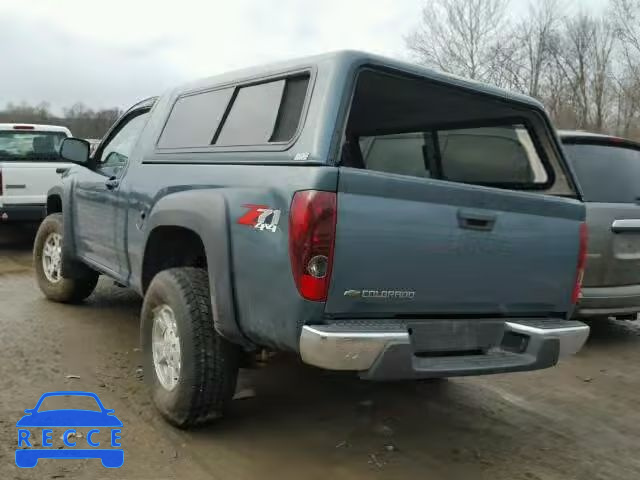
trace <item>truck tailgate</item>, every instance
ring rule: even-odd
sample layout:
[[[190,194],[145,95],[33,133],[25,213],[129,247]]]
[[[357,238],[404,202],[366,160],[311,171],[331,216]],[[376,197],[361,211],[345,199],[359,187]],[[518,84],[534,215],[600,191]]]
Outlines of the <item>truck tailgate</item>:
[[[2,203],[7,204],[44,204],[46,201],[46,196],[49,189],[58,184],[62,173],[72,166],[68,163],[52,162],[6,162],[0,164],[0,168],[2,172]]]
[[[342,168],[339,179],[337,227],[332,276],[325,313],[339,317],[371,315],[390,316],[418,315],[505,316],[563,314],[572,309],[572,293],[575,283],[579,249],[579,231],[585,215],[583,204],[576,200],[537,194],[490,188],[347,168]]]

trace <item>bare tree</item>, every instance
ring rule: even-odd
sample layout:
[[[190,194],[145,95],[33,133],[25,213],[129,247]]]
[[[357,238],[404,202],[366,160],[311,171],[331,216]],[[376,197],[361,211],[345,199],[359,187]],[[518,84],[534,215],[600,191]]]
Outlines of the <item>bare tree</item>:
[[[529,21],[523,21],[520,39],[525,47],[528,78],[527,93],[532,96],[541,98],[541,85],[546,68],[552,61],[552,46],[557,40],[558,16],[559,4],[558,0],[545,0],[541,2],[530,3]]]
[[[507,14],[508,0],[431,0],[425,5],[420,27],[405,39],[409,50],[419,62],[450,72],[527,94],[542,100],[558,127],[588,129],[640,138],[640,0],[608,0],[608,7],[596,15],[567,9],[567,15],[563,15],[566,0],[530,0],[528,13],[520,19]]]
[[[423,7],[422,21],[419,27],[405,39],[408,48],[413,54],[418,62],[452,73],[478,80],[485,80],[491,78],[495,48],[504,32],[503,28],[506,23],[506,9],[509,0],[432,0]]]
[[[625,53],[627,62],[638,68],[638,62],[640,59],[640,0],[612,0],[612,9],[618,34],[623,44],[623,49]],[[636,73],[639,73],[636,69]]]
[[[542,93],[542,86],[549,64],[553,62],[552,45],[557,41],[559,21],[559,0],[543,0],[539,2],[530,2],[528,10],[528,15],[513,26],[509,34],[496,45],[493,57],[492,81],[502,87],[514,90],[540,98]]]
[[[593,127],[596,131],[601,132],[605,130],[605,123],[606,117],[611,109],[609,99],[611,92],[613,74],[612,69],[612,58],[616,42],[616,38],[614,25],[607,19],[603,18],[596,23],[593,30],[592,61],[592,76],[590,80],[592,100],[595,109],[594,116]]]
[[[542,91],[540,99],[546,106],[550,114],[551,118],[555,120],[559,127],[564,128],[572,128],[576,126],[576,116],[573,107],[566,101],[571,95],[571,89],[568,84],[562,71],[555,62],[548,65],[544,73],[544,87]]]
[[[570,88],[571,96],[568,100],[573,104],[576,114],[576,123],[578,128],[587,128],[588,124],[590,111],[588,86],[595,31],[595,22],[587,15],[583,13],[576,17],[566,19],[562,39],[553,47],[553,53],[556,64]]]
[[[612,0],[613,19],[615,19],[616,31],[621,43],[621,55],[623,65],[617,79],[616,100],[617,104],[616,127],[625,136],[635,135],[640,137],[640,0]]]

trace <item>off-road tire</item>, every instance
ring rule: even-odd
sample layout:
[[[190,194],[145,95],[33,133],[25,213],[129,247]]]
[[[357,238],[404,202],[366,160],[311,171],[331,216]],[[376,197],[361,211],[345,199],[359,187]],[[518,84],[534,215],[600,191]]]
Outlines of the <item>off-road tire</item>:
[[[62,277],[59,281],[54,283],[49,280],[45,274],[42,259],[44,245],[48,237],[52,233],[58,233],[63,237],[62,241],[64,241],[63,230],[63,217],[61,213],[55,213],[46,217],[40,225],[34,242],[33,259],[37,282],[40,289],[48,299],[56,302],[67,303],[79,303],[91,295],[95,288],[99,278],[99,274],[88,267],[82,266],[81,269],[82,273],[74,278]]]
[[[155,276],[145,294],[141,316],[141,340],[143,355],[144,377],[154,404],[164,418],[176,427],[187,428],[208,423],[223,416],[234,395],[242,349],[219,335],[215,329],[212,315],[210,292],[207,271],[197,268],[185,267],[165,270]],[[159,382],[153,360],[152,337],[154,310],[163,305],[167,305],[173,310],[179,338],[181,363],[179,379],[173,390],[168,390]]]

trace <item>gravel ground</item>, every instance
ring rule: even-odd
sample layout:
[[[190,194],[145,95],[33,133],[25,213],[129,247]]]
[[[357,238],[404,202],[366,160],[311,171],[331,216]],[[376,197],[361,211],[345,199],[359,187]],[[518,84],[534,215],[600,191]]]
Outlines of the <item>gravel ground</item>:
[[[303,366],[295,358],[275,357],[266,367],[242,373],[242,382],[254,386],[256,397],[235,401],[229,418],[213,426],[185,433],[165,425],[150,404],[143,385],[138,346],[138,315],[142,301],[134,294],[102,278],[97,290],[83,306],[68,306],[46,302],[35,285],[29,259],[33,230],[0,226],[0,459],[0,479],[99,478],[155,479],[346,479],[366,478],[491,479],[634,479],[640,478],[640,456],[636,449],[640,436],[640,325],[636,322],[602,322],[595,325],[587,346],[579,355],[550,370],[531,373],[413,383],[375,384]],[[18,469],[13,462],[18,433],[15,424],[26,408],[32,408],[43,392],[62,389],[94,391],[123,422],[124,467],[115,471],[103,468],[98,460],[41,460],[35,469]]]

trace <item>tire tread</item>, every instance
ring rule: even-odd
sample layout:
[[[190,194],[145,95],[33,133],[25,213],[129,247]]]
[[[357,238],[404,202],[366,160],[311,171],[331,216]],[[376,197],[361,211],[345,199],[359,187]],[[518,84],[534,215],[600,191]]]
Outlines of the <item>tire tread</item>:
[[[41,253],[40,249],[45,240],[47,235],[52,231],[57,231],[62,235],[63,213],[54,213],[46,217],[41,224],[35,237],[33,257],[38,286],[48,299],[62,303],[79,303],[91,295],[97,284],[99,277],[98,273],[86,267],[83,275],[72,278],[64,277],[58,283],[52,284],[46,278],[42,269]]]
[[[192,390],[191,404],[186,412],[179,416],[167,416],[168,421],[181,428],[186,428],[207,423],[222,416],[234,394],[239,364],[239,348],[222,337],[216,332],[212,315],[208,275],[206,270],[192,267],[180,267],[163,271],[157,275],[170,276],[175,283],[188,309],[193,345],[190,358],[185,361],[193,361],[195,373],[192,384],[188,386]],[[182,354],[184,359],[189,352]]]

